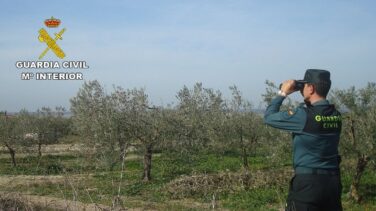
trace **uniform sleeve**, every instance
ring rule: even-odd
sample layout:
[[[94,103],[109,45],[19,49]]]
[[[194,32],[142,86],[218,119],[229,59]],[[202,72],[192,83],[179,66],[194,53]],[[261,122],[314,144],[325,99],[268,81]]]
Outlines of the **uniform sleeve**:
[[[271,103],[267,108],[265,113],[264,120],[265,124],[272,126],[272,127],[284,130],[291,132],[301,132],[303,129],[305,125],[306,119],[306,114],[303,108],[298,107],[298,108],[292,111],[280,111],[280,108],[285,97],[279,96],[278,96],[273,99]]]

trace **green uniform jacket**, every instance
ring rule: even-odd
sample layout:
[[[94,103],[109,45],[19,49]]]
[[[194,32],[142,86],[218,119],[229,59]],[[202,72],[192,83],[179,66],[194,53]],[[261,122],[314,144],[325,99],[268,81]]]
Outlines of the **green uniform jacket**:
[[[293,111],[280,111],[280,107],[285,97],[277,96],[272,101],[265,113],[264,120],[266,124],[276,128],[291,132],[293,137],[293,154],[294,170],[298,167],[325,169],[339,169],[339,162],[338,147],[340,132],[321,134],[323,133],[312,133],[306,132],[305,128],[308,123],[307,120],[307,114],[306,107],[303,103]],[[322,100],[312,105],[313,106],[329,107],[330,105],[327,100]],[[320,123],[323,124],[319,116],[317,120],[320,120]],[[337,121],[341,121],[340,117],[335,120]]]

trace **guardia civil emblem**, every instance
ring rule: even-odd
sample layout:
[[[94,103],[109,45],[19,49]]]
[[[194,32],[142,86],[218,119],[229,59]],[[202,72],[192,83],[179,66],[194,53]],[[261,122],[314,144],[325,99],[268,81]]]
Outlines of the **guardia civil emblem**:
[[[58,58],[62,59],[66,56],[62,49],[61,48],[57,43],[58,40],[62,40],[62,36],[66,30],[65,28],[61,29],[58,33],[54,33],[54,38],[52,38],[49,34],[46,29],[42,28],[39,31],[39,35],[38,37],[39,41],[45,43],[46,45],[46,49],[40,54],[39,59],[41,59],[51,50]],[[51,19],[47,19],[43,22],[47,28],[53,29],[58,28],[61,22],[60,20],[53,17],[49,18]]]

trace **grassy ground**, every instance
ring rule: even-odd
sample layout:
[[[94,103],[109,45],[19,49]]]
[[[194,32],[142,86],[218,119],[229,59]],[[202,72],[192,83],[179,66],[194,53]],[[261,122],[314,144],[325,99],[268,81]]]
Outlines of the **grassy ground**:
[[[146,209],[169,210],[201,210],[210,209],[213,205],[220,209],[237,210],[278,210],[283,209],[288,188],[289,175],[283,176],[281,180],[273,182],[273,171],[282,170],[288,172],[291,168],[288,161],[277,169],[273,170],[269,162],[261,155],[249,157],[250,167],[250,172],[258,172],[252,180],[253,184],[248,188],[237,187],[231,188],[214,188],[216,180],[226,178],[236,184],[231,178],[237,179],[236,174],[241,174],[244,170],[241,165],[241,161],[236,154],[219,155],[203,153],[187,157],[180,154],[163,154],[153,157],[152,181],[147,183],[141,181],[141,175],[143,168],[140,156],[132,155],[132,159],[126,159],[124,176],[121,181],[121,164],[116,165],[112,171],[105,168],[98,168],[94,162],[87,162],[84,156],[64,155],[45,155],[40,159],[34,156],[27,156],[17,159],[18,167],[12,167],[9,158],[0,158],[0,191],[11,192],[16,191],[33,195],[54,197],[88,203],[97,203],[111,206],[119,192],[120,200],[125,207],[140,207]],[[362,179],[361,193],[364,195],[362,204],[356,204],[346,199],[346,194],[351,181],[351,175],[346,172],[342,173],[343,189],[343,202],[345,210],[376,210],[376,175],[374,171],[367,170]],[[198,183],[183,187],[189,187],[193,190],[179,190],[179,183],[173,182],[186,179],[192,177],[197,178],[186,182]],[[258,183],[256,175],[262,177]],[[261,180],[265,177],[266,184]],[[223,175],[218,178],[214,175]]]

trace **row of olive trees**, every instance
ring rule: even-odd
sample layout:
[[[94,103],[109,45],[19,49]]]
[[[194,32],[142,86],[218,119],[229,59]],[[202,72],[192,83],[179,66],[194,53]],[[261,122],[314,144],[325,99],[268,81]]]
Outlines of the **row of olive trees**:
[[[153,150],[157,149],[172,149],[188,155],[192,152],[202,150],[223,151],[229,148],[236,148],[241,151],[244,167],[248,168],[248,156],[261,136],[262,120],[261,116],[254,113],[250,103],[244,99],[236,86],[231,87],[232,98],[229,102],[223,98],[221,92],[203,87],[201,83],[195,84],[192,90],[185,86],[176,94],[178,102],[176,106],[167,108],[154,106],[149,101],[144,89],[134,89],[126,90],[120,87],[114,87],[113,92],[107,93],[98,81],[86,82],[71,101],[72,120],[78,133],[82,135],[99,159],[106,160],[107,165],[112,168],[124,158],[128,146],[134,146],[144,154],[144,168],[142,179],[148,182],[151,178],[151,169]]]
[[[43,108],[39,109],[35,113],[31,113],[24,109],[20,111],[17,115],[9,115],[5,112],[0,113],[0,144],[8,149],[12,162],[13,166],[17,166],[16,157],[16,152],[21,150],[25,152],[29,151],[33,146],[37,146],[37,153],[40,158],[42,155],[42,145],[57,143],[58,139],[70,132],[70,126],[69,119],[63,117],[64,115],[65,109],[61,107],[57,107],[53,110],[44,106]]]
[[[241,156],[243,166],[247,169],[249,164],[247,159],[251,152],[255,151],[256,144],[263,135],[264,127],[262,121],[262,116],[253,111],[251,103],[245,99],[236,86],[230,86],[231,96],[230,100],[225,99],[220,91],[202,87],[202,83],[196,83],[191,90],[185,86],[178,92],[177,97],[178,103],[174,110],[176,114],[174,121],[176,122],[174,132],[173,140],[169,140],[170,144],[175,141],[181,150],[189,152],[203,150],[218,152],[223,152],[230,149],[238,151]]]
[[[73,124],[78,133],[81,134],[87,144],[92,147],[94,154],[99,161],[105,161],[105,163],[111,170],[120,161],[124,160],[127,150],[130,146],[134,146],[144,152],[144,165],[143,180],[148,181],[151,179],[151,163],[153,150],[156,145],[163,143],[165,132],[165,111],[160,108],[151,105],[148,101],[148,96],[143,89],[138,89],[126,90],[120,87],[114,87],[114,92],[107,94],[98,81],[85,82],[74,98],[71,99],[71,107]]]

